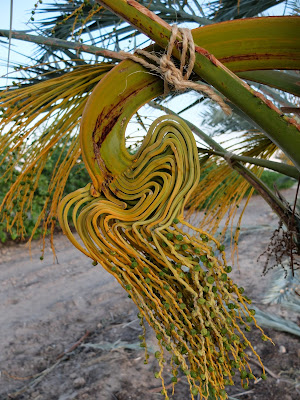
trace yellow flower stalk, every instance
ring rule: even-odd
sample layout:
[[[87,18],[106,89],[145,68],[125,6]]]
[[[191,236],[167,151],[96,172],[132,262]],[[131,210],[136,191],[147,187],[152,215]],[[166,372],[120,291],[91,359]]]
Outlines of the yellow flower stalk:
[[[180,118],[170,115],[161,117],[154,121],[136,155],[129,154],[125,146],[125,130],[127,122],[137,108],[160,91],[162,83],[154,77],[145,79],[145,69],[128,60],[121,63],[103,78],[90,96],[84,111],[81,123],[80,139],[83,159],[93,182],[66,196],[58,207],[59,220],[64,232],[77,248],[113,275],[127,292],[138,308],[141,321],[145,319],[154,330],[161,350],[155,353],[160,369],[156,374],[162,381],[164,397],[169,398],[162,374],[165,361],[165,353],[170,352],[174,386],[177,380],[178,368],[186,375],[190,388],[192,399],[199,393],[201,398],[207,399],[210,393],[226,399],[226,385],[234,384],[232,378],[236,371],[241,375],[242,385],[246,385],[253,376],[245,349],[252,351],[261,362],[246,335],[252,322],[262,331],[256,323],[253,310],[247,307],[251,302],[230,278],[231,267],[227,264],[223,246],[211,235],[189,224],[183,217],[184,208],[199,182],[200,168],[196,144],[190,129]],[[73,222],[80,239],[80,243],[70,230],[69,219]],[[141,346],[147,348],[143,335]],[[268,339],[263,333],[263,339]]]
[[[59,151],[59,157],[53,169],[53,174],[49,182],[47,197],[42,210],[31,233],[31,240],[37,230],[42,224],[43,238],[44,242],[47,231],[51,230],[51,245],[54,252],[53,235],[55,227],[57,206],[62,197],[66,183],[71,170],[78,161],[81,153],[78,139],[79,121],[87,99],[92,89],[113,66],[109,64],[99,64],[78,67],[71,71],[61,71],[61,76],[20,88],[4,90],[0,92],[2,116],[0,122],[0,166],[7,164],[5,172],[0,178],[4,181],[17,177],[5,195],[0,205],[1,221],[5,221],[8,233],[15,227],[19,237],[23,239],[28,235],[24,226],[24,221],[27,213],[32,211],[32,202],[38,187],[40,178],[47,161],[55,149]]]

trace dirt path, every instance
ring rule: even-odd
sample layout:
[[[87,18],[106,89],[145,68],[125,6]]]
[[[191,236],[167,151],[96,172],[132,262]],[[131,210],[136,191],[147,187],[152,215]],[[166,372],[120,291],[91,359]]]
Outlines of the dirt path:
[[[47,249],[44,260],[40,261],[40,242],[33,242],[31,259],[24,244],[0,247],[0,371],[0,399],[75,400],[84,399],[115,400],[160,399],[160,382],[152,375],[157,369],[157,362],[152,355],[148,364],[143,364],[144,352],[139,347],[138,335],[142,332],[136,315],[137,310],[125,292],[109,274],[99,266],[92,266],[91,261],[74,248],[62,234],[58,234],[55,239],[57,259],[54,264],[51,249]],[[246,211],[240,242],[240,271],[234,271],[234,278],[258,304],[268,286],[270,275],[261,278],[262,266],[256,263],[257,256],[264,250],[278,221],[261,198],[254,197]],[[266,330],[276,343],[276,347],[262,342],[258,334],[254,333],[253,340],[266,365],[277,375],[281,374],[281,379],[269,377],[267,381],[250,386],[248,394],[243,394],[242,399],[273,400],[298,400],[296,382],[300,364],[299,340],[290,334]],[[188,387],[183,378],[177,386],[173,400],[189,400]],[[150,350],[156,348],[155,339],[149,328],[148,339]],[[232,398],[245,391],[239,385],[230,389]],[[290,189],[286,194],[292,200],[295,191]],[[171,381],[166,373],[166,385]]]

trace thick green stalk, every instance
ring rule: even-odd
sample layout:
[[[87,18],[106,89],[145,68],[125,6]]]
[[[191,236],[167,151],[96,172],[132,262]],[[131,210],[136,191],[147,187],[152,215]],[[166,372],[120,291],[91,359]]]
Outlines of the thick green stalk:
[[[244,112],[254,121],[258,124],[265,133],[293,162],[296,167],[300,170],[300,135],[299,128],[296,123],[282,114],[272,103],[268,101],[260,94],[252,89],[222,64],[211,54],[203,48],[196,46],[196,61],[194,67],[194,72],[199,76],[217,89]],[[133,0],[116,0],[112,2],[109,0],[95,0],[125,20],[145,34],[163,48],[168,46],[171,33],[171,26],[149,10]],[[180,59],[180,36],[174,48],[173,54],[176,58]]]

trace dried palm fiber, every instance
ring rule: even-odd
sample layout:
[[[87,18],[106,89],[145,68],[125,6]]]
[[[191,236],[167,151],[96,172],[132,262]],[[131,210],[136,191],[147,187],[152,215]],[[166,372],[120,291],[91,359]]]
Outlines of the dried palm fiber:
[[[233,384],[232,377],[236,368],[240,371],[242,382],[245,386],[250,378],[254,378],[244,349],[248,346],[261,362],[244,331],[251,331],[250,322],[256,323],[253,311],[246,306],[251,302],[227,275],[232,269],[226,262],[224,248],[210,235],[186,222],[183,217],[184,207],[200,178],[200,168],[195,140],[189,128],[178,117],[166,116],[158,118],[151,126],[138,152],[133,156],[121,152],[118,160],[112,153],[123,146],[114,140],[120,134],[106,118],[114,119],[106,108],[107,115],[101,112],[106,107],[99,104],[100,109],[97,113],[93,108],[100,92],[87,104],[82,120],[81,139],[83,157],[91,176],[93,183],[66,196],[59,206],[59,220],[64,232],[77,248],[111,273],[128,293],[140,311],[141,324],[144,318],[154,330],[161,350],[155,353],[160,369],[156,374],[162,381],[164,396],[168,398],[162,373],[164,364],[165,350],[170,351],[174,385],[179,366],[186,376],[190,386],[192,398],[199,392],[201,398],[208,398],[209,393],[226,398],[225,385]],[[68,226],[70,217],[83,243],[78,242]],[[111,134],[112,138],[106,153],[102,146]],[[126,166],[117,166],[122,157],[127,157]],[[96,122],[93,132],[87,132],[87,126]],[[124,118],[120,115],[119,120],[124,132]],[[147,348],[143,335],[141,346]],[[105,162],[105,158],[109,160],[111,171]],[[112,130],[101,127],[101,122]],[[270,339],[263,334],[263,340]],[[87,143],[87,135],[92,143]],[[88,152],[93,149],[93,156]]]

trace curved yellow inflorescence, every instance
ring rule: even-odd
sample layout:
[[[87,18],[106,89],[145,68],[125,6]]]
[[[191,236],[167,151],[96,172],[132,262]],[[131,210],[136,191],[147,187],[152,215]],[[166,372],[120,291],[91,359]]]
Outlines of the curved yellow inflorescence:
[[[177,383],[178,367],[182,370],[189,382],[192,398],[199,393],[201,398],[206,398],[210,395],[226,398],[225,386],[233,383],[234,369],[240,370],[242,384],[246,386],[253,375],[244,348],[249,348],[261,361],[243,332],[250,331],[251,321],[257,326],[253,311],[246,306],[251,302],[243,293],[243,288],[238,288],[227,275],[232,271],[226,262],[224,248],[211,236],[187,223],[183,216],[184,207],[189,197],[199,182],[200,168],[195,140],[188,126],[177,117],[166,116],[158,118],[152,125],[132,164],[125,172],[106,181],[102,186],[102,192],[98,193],[91,184],[66,196],[59,206],[59,219],[64,232],[78,249],[100,264],[117,279],[138,307],[141,320],[145,319],[155,331],[160,347],[155,356],[159,361],[160,370],[155,375],[162,379],[163,393],[168,398],[162,374],[165,352],[171,352],[172,382]],[[70,215],[84,246],[78,243],[70,229],[68,219]],[[146,348],[145,337],[141,336],[141,346]],[[268,339],[264,334],[262,339]]]

